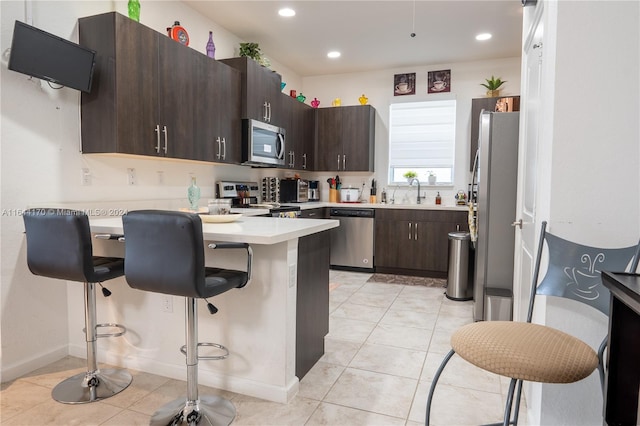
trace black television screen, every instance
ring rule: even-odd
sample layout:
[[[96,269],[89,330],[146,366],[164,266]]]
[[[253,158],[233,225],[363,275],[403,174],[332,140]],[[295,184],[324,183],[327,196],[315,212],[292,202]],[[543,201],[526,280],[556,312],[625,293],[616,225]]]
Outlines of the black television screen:
[[[95,51],[83,47],[79,45],[19,21],[15,23],[8,67],[11,70],[86,92],[90,92],[95,61]]]

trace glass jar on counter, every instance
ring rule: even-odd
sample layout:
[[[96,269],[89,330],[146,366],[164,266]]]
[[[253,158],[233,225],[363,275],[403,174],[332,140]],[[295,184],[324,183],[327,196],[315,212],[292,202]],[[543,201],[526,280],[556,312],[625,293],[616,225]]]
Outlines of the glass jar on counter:
[[[210,215],[223,215],[230,214],[232,205],[232,199],[209,199],[208,202],[208,209]]]

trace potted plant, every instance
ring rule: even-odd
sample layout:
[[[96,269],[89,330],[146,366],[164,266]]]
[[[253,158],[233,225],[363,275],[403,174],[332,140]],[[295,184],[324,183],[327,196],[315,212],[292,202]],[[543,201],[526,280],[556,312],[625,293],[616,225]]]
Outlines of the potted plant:
[[[408,182],[411,182],[411,180],[417,177],[417,173],[413,171],[410,170],[403,174],[403,177],[407,179]]]
[[[481,83],[487,90],[486,94],[490,97],[495,97],[499,96],[500,88],[507,81],[502,81],[500,77],[496,78],[492,74],[491,79],[486,79],[486,83]]]
[[[247,42],[245,43],[240,43],[239,54],[242,57],[248,57],[253,59],[261,65],[269,68],[270,64],[267,58],[263,57],[258,43],[252,42]]]

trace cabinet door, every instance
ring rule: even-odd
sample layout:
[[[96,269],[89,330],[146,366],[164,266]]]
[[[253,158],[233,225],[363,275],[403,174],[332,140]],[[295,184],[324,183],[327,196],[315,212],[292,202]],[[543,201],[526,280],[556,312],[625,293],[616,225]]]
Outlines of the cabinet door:
[[[166,143],[166,156],[174,158],[192,159],[196,158],[193,147],[193,129],[200,125],[196,109],[199,108],[199,103],[195,101],[202,96],[199,92],[197,65],[198,61],[194,61],[193,50],[173,40],[158,34],[159,40],[158,58],[159,68],[159,81],[158,88],[160,107],[160,123],[163,133],[162,137],[163,149]]]
[[[206,56],[202,55],[208,63],[206,88],[200,96],[207,98],[202,100],[203,105],[211,105],[206,117],[201,117],[201,122],[207,129],[207,143],[210,154],[208,161],[223,163],[239,164],[242,160],[241,109],[241,75],[240,71],[225,65]]]
[[[220,107],[222,101],[221,92],[221,78],[216,66],[216,61],[204,55],[198,55],[193,58],[197,63],[197,84],[200,94],[198,97],[199,101],[195,112],[193,134],[193,155],[194,159],[205,161],[220,161],[217,157],[218,153],[222,151],[222,144],[217,141],[220,134]]]
[[[157,59],[158,33],[119,14],[113,12],[79,19],[79,37],[80,45],[97,51],[92,92],[81,94],[82,118],[82,149],[84,153],[111,153],[115,152],[144,155],[158,155],[156,149],[159,134],[155,131],[158,124],[158,76]]]
[[[241,73],[234,69],[219,63],[216,63],[218,70],[220,86],[217,88],[220,95],[218,102],[216,106],[219,112],[219,132],[223,139],[223,150],[222,161],[228,163],[239,164],[242,160],[241,103]]]
[[[316,110],[316,145],[315,149],[316,165],[315,169],[319,171],[342,171],[342,115],[339,108],[321,108]]]
[[[352,171],[374,171],[374,136],[375,110],[369,105],[359,106],[341,107],[340,110],[342,114],[342,146],[344,158],[343,170]]]
[[[315,152],[314,129],[314,120],[315,114],[313,108],[305,105],[299,118],[299,125],[301,129],[299,133],[301,138],[300,147],[300,169],[310,171],[315,171]]]
[[[314,129],[313,125],[314,109],[296,99],[281,93],[281,112],[285,120],[281,126],[285,128],[286,134],[286,152],[284,168],[290,168],[298,170],[314,170],[313,139],[313,135]]]

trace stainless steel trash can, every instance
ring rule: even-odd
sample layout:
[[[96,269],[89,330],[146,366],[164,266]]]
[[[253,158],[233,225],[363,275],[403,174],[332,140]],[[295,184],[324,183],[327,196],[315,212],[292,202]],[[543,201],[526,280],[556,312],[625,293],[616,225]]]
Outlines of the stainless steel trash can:
[[[470,246],[470,234],[467,232],[449,232],[449,241],[448,276],[446,290],[445,294],[448,299],[461,301],[464,300],[471,300],[473,297],[473,281],[470,276],[469,254]]]

